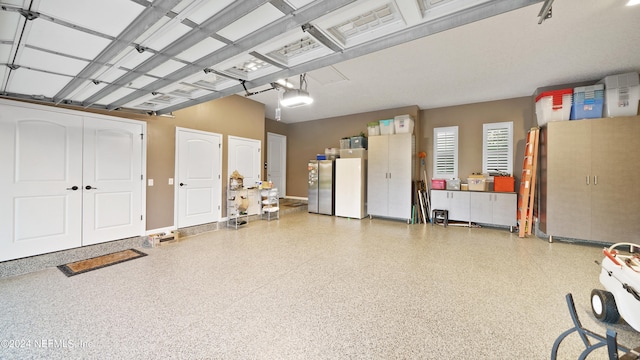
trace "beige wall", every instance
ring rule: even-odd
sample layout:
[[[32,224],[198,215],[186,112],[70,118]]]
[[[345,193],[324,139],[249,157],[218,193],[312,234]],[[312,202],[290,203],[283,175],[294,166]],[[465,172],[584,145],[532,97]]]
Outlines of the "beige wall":
[[[309,160],[315,159],[317,154],[324,154],[326,148],[332,147],[339,148],[339,140],[344,137],[351,136],[356,136],[361,132],[368,134],[367,126],[369,122],[392,118],[397,115],[408,114],[414,117],[416,123],[414,133],[419,135],[420,127],[420,109],[416,106],[398,108],[357,114],[291,124],[287,125],[287,196],[308,197],[308,175],[307,168]],[[419,142],[418,136],[415,142]]]
[[[261,140],[263,149],[265,145],[265,135],[264,104],[236,95],[234,95],[176,111],[174,118],[164,117],[151,117],[147,119],[148,140],[147,149],[147,175],[149,179],[154,179],[154,187],[147,187],[147,229],[156,229],[174,225],[174,185],[168,185],[168,179],[175,177],[175,127],[180,127],[206,131],[223,135],[222,169],[223,189],[226,189],[228,178],[227,172],[228,140],[229,135]],[[225,196],[223,194],[222,215],[226,216]]]
[[[416,119],[415,128],[417,151],[427,151],[427,172],[432,173],[432,136],[434,127],[459,125],[459,173],[461,178],[481,170],[482,158],[482,123],[514,121],[514,161],[515,177],[520,177],[526,135],[529,128],[536,125],[533,98],[527,97],[435,109],[421,110],[416,106],[404,107],[291,124],[284,124],[264,117],[264,105],[241,96],[234,95],[177,111],[174,118],[89,110],[84,110],[110,115],[147,121],[147,177],[154,180],[154,187],[147,187],[147,230],[174,226],[174,187],[168,184],[168,179],[174,177],[175,137],[175,126],[223,134],[223,188],[227,186],[227,151],[228,135],[257,139],[262,142],[262,164],[267,158],[266,132],[271,132],[287,136],[287,196],[307,197],[307,162],[328,147],[339,147],[339,140],[343,137],[367,133],[367,123],[408,113]],[[227,213],[223,204],[223,217]]]
[[[422,139],[420,143],[420,149],[427,152],[427,175],[430,179],[433,172],[433,127],[459,126],[459,165],[458,174],[461,179],[465,179],[469,174],[482,171],[482,132],[484,123],[514,121],[514,161],[513,166],[516,179],[516,192],[519,185],[524,157],[524,147],[528,130],[536,124],[535,116],[534,101],[532,97],[523,97],[518,98],[425,110],[421,110],[422,130]]]

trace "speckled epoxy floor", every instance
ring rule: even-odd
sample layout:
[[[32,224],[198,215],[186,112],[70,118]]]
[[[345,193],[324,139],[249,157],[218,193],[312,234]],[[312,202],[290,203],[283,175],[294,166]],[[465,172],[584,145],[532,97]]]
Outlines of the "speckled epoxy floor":
[[[415,225],[379,219],[352,220],[296,211],[275,221],[253,221],[238,230],[223,228],[156,248],[143,250],[150,256],[68,278],[56,268],[0,279],[0,359],[170,359],[548,359],[555,338],[572,326],[564,295],[572,292],[583,326],[603,335],[607,328],[592,317],[588,298],[592,288],[599,286],[599,266],[593,262],[602,258],[600,247],[548,242],[535,238],[521,239],[505,230]],[[561,345],[559,359],[577,359],[583,345],[575,333]],[[624,323],[610,326],[619,332],[620,344],[640,346],[640,335]],[[593,353],[589,359],[607,359],[604,349]]]

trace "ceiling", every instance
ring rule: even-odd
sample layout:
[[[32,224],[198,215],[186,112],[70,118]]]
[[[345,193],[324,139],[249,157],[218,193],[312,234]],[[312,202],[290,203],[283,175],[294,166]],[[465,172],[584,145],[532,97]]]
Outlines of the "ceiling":
[[[640,70],[640,6],[626,7],[626,0],[557,0],[552,3],[552,17],[539,24],[541,9],[551,1],[535,0],[199,0],[0,0],[0,96],[112,110],[167,114],[185,107],[238,93],[265,104],[266,116],[274,119],[277,100],[283,90],[272,90],[274,81],[286,78],[298,87],[300,74],[306,73],[306,86],[315,102],[308,106],[282,109],[281,122],[290,123],[411,105],[425,109],[531,95],[539,87],[601,79],[606,75]]]

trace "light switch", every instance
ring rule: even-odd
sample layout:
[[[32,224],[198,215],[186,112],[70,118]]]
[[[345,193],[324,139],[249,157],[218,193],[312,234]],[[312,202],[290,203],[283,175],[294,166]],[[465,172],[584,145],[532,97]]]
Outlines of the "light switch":
[[[168,181],[168,185],[172,185],[174,184],[174,180],[173,178],[169,178]]]
[[[148,179],[148,186],[153,186],[154,184],[154,183],[153,179]]]

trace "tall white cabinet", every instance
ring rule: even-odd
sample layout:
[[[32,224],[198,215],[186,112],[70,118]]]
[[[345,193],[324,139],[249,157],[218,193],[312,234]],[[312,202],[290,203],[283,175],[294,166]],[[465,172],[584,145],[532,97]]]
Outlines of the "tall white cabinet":
[[[368,184],[367,197],[368,201],[367,208],[370,217],[378,216],[405,220],[409,223],[411,219],[412,205],[412,195],[413,167],[415,156],[415,137],[411,134],[397,134],[393,135],[370,136],[368,140]]]

